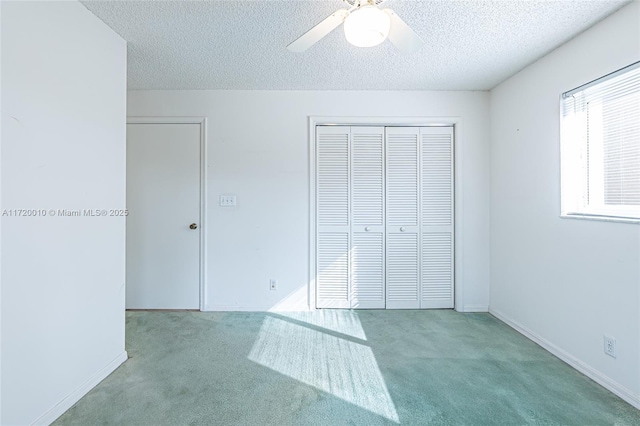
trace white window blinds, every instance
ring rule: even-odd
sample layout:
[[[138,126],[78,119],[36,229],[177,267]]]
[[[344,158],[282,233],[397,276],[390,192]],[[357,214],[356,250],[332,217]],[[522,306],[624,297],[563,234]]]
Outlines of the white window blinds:
[[[562,216],[581,216],[599,218],[640,219],[640,61],[562,95]]]

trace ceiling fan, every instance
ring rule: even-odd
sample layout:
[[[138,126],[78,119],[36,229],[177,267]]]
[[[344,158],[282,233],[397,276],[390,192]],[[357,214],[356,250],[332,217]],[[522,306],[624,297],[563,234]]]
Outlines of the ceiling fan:
[[[415,32],[394,12],[390,9],[381,9],[377,7],[386,0],[342,0],[349,5],[349,9],[344,8],[338,10],[287,46],[290,51],[297,52],[305,51],[340,25],[344,23],[345,38],[352,44],[359,47],[371,47],[379,44],[388,38],[397,48],[406,53],[411,53],[417,50],[422,46],[423,42]]]

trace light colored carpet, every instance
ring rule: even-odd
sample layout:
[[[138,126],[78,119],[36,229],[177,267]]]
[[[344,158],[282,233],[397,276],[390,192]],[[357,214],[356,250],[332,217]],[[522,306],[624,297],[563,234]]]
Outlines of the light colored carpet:
[[[314,312],[289,313],[127,312],[127,348],[130,359],[63,415],[55,424],[97,425],[102,424],[133,425],[366,425],[389,424],[458,425],[640,425],[640,412],[488,314],[462,314],[447,310],[427,311],[371,311],[322,310]]]

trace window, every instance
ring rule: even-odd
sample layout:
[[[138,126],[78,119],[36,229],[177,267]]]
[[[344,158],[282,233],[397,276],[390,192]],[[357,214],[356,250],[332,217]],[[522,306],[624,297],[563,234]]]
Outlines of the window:
[[[562,213],[563,217],[578,217],[640,221],[640,61],[608,75],[563,94],[561,104]]]

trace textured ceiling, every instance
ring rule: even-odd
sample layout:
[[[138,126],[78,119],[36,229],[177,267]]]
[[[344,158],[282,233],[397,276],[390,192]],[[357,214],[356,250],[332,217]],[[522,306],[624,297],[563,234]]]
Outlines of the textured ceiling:
[[[343,1],[238,1],[82,1],[85,6],[128,41],[128,89],[263,89],[366,90],[487,90],[629,2],[604,0],[552,1],[509,0],[489,1],[421,1],[389,0],[383,4],[397,13],[423,38],[425,44],[418,52],[408,55],[402,54],[388,41],[374,48],[356,48],[346,42],[341,26],[304,53],[292,53],[285,48],[289,43],[336,10],[345,6]]]

